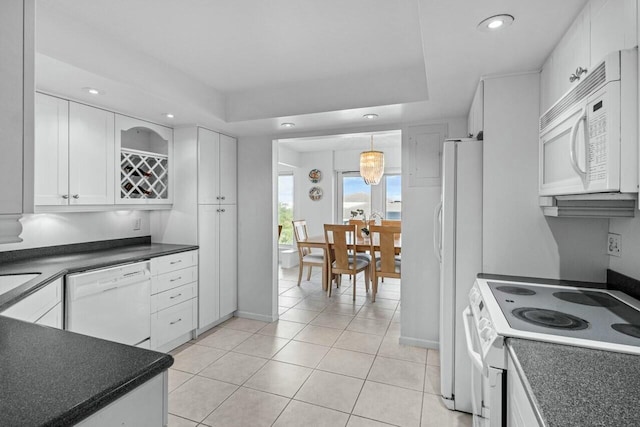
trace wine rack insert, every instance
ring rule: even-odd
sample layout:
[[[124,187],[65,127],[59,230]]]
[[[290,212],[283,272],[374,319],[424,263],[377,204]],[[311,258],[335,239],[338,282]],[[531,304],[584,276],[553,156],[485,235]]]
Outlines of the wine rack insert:
[[[120,193],[121,199],[168,199],[168,156],[156,153],[149,152],[125,148],[122,148],[120,162]]]

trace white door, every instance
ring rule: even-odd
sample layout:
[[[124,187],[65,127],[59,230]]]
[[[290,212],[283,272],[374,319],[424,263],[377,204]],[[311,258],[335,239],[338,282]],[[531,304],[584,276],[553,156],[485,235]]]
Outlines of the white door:
[[[237,182],[237,146],[235,138],[230,137],[221,133],[219,148],[219,163],[220,203],[225,204],[236,204]]]
[[[233,313],[237,308],[237,210],[236,205],[221,205],[219,215],[219,239],[218,243],[219,277],[220,317]]]
[[[35,205],[68,205],[69,201],[68,173],[69,167],[68,149],[69,145],[68,121],[69,117],[69,102],[59,98],[37,93],[35,100],[35,141],[34,156],[35,186],[34,191]]]
[[[89,205],[114,204],[114,113],[80,104],[71,101],[69,111],[69,182],[70,204],[75,205]]]
[[[218,280],[219,276],[218,265],[218,234],[217,230],[219,218],[220,205],[199,205],[198,210],[198,226],[199,234],[198,238],[199,250],[199,286],[198,297],[199,310],[198,327],[201,328],[214,322],[220,318],[219,305],[219,284]]]
[[[199,158],[198,177],[198,203],[203,204],[215,204],[220,203],[219,184],[219,156],[220,134],[203,128],[198,128],[198,154]]]

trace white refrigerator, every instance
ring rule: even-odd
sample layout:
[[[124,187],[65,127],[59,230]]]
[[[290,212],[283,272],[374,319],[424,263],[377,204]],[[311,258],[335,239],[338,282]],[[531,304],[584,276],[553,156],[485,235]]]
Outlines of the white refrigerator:
[[[463,320],[463,310],[468,304],[468,294],[476,276],[482,268],[482,141],[470,139],[449,139],[444,142],[442,197],[436,216],[437,226],[435,250],[440,262],[440,336],[441,392],[443,401],[449,409],[473,413],[471,387],[476,386],[471,379],[471,361],[467,353]]]

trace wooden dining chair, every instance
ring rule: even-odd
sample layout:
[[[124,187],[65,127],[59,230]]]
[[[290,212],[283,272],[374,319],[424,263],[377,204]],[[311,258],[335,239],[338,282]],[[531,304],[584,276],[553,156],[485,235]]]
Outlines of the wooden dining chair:
[[[378,278],[382,278],[386,277],[393,278],[401,278],[401,259],[395,253],[395,240],[401,235],[401,226],[389,225],[376,226],[374,225],[370,227],[370,237],[371,253],[375,253],[376,245],[379,249],[372,266],[372,302],[375,302],[378,286]]]
[[[331,296],[332,287],[331,284],[334,278],[338,286],[340,282],[340,278],[342,274],[348,274],[352,276],[353,300],[355,300],[356,294],[356,286],[357,274],[363,270],[365,273],[365,287],[368,292],[369,287],[370,277],[369,267],[370,263],[368,259],[356,256],[356,239],[357,227],[354,225],[347,225],[325,224],[324,228],[326,247],[326,253],[328,256],[328,267],[329,277],[328,296]]]
[[[305,220],[294,220],[292,223],[299,256],[299,272],[297,285],[300,286],[303,270],[306,265],[308,267],[307,282],[311,279],[312,267],[317,266],[323,268],[323,280],[325,276],[325,261],[323,253],[312,252],[311,248],[304,245],[304,242],[308,237],[307,225]]]
[[[396,220],[382,219],[381,221],[381,225],[384,226],[401,226],[401,222],[400,220]]]
[[[280,238],[281,234],[283,226],[284,225],[278,225],[278,241]]]

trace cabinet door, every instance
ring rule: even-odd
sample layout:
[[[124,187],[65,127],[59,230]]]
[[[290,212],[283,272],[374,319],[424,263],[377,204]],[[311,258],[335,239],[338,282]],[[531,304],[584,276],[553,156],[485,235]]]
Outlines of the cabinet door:
[[[636,12],[637,4],[636,0],[591,0],[590,7],[591,24],[590,28],[591,68],[596,65],[609,53],[618,50],[632,48],[637,45],[636,24]]]
[[[220,316],[222,317],[232,313],[237,309],[237,210],[236,205],[224,205],[220,207],[219,220],[219,284]]]
[[[220,190],[220,203],[225,204],[236,204],[237,172],[237,146],[235,138],[230,137],[222,134],[220,136],[219,162]]]
[[[553,54],[554,58],[553,65],[556,84],[554,98],[556,100],[566,92],[583,80],[586,74],[581,75],[581,79],[570,82],[569,77],[575,73],[577,68],[581,67],[588,70],[590,67],[590,9],[588,3],[583,11],[578,15],[557,46]]]
[[[68,151],[69,137],[68,129],[69,109],[69,102],[59,98],[37,93],[35,108],[35,157],[34,161],[35,179],[35,205],[67,205],[69,201],[68,173],[69,163]]]
[[[198,209],[199,247],[199,279],[198,300],[199,306],[198,327],[201,328],[214,322],[220,318],[219,305],[219,291],[218,238],[219,238],[217,229],[219,221],[218,205],[199,205]]]
[[[198,154],[199,158],[198,177],[198,202],[202,204],[215,204],[220,203],[220,185],[219,181],[220,173],[219,167],[220,153],[220,134],[203,128],[198,128]]]
[[[33,68],[34,0],[12,0],[0,2],[0,75],[0,91],[2,102],[0,102],[0,138],[2,150],[0,161],[0,214],[21,214],[25,204],[22,198],[28,193],[23,190],[33,184],[29,177],[30,166],[24,171],[24,167],[31,162],[23,162],[23,156],[31,154],[32,131],[29,130],[33,123]],[[4,237],[14,241],[13,236],[4,234],[5,230],[0,230],[0,241]],[[33,196],[29,190],[29,197]]]
[[[544,64],[541,71],[540,78],[540,117],[545,112],[557,101],[554,97],[557,92],[554,90],[553,71],[553,55],[550,55]]]
[[[114,113],[80,104],[71,102],[69,109],[69,181],[70,205],[93,205],[114,204]]]

